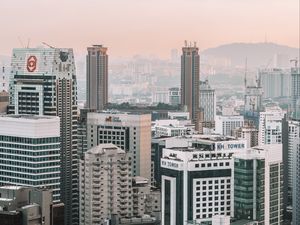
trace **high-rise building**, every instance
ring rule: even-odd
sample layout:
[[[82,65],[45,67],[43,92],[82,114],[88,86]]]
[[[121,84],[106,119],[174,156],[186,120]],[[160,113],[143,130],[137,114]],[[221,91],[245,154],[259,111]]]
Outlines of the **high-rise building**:
[[[95,45],[87,48],[88,53],[87,58],[87,72],[86,83],[87,81],[86,94],[87,98],[86,107],[89,108],[99,110],[103,110],[108,102],[108,61],[107,48],[100,45]]]
[[[237,219],[241,219],[257,221],[260,224],[283,224],[283,175],[282,150],[281,144],[276,145],[267,145],[254,147],[238,153],[233,156],[234,160],[234,195],[233,199],[234,205],[234,217]]]
[[[131,195],[132,191],[131,164],[131,160],[130,155],[120,148],[112,144],[100,144],[100,145],[93,147],[84,153],[83,159],[80,160],[80,224],[85,225],[104,224],[110,220],[114,214],[119,216],[122,218],[131,217],[133,212]]]
[[[203,81],[205,82],[200,81],[200,103],[199,101],[200,106],[203,110],[204,117],[204,121],[210,122],[214,123],[216,114],[216,99],[215,90],[211,88],[211,87],[208,82],[208,80]]]
[[[87,118],[87,145],[88,149],[100,144],[111,143],[132,154],[132,176],[141,176],[151,180],[151,114],[141,114],[114,112],[100,112],[98,113],[88,113]]]
[[[169,88],[169,104],[175,106],[180,105],[181,103],[181,95],[180,88],[176,87],[171,87],[173,88]]]
[[[61,165],[60,158],[60,123],[58,117],[25,115],[6,115],[4,116],[0,116],[0,186],[9,185],[14,185],[36,187],[46,187],[53,190],[53,198],[54,202],[59,202],[61,198],[60,193],[60,169]]]
[[[66,225],[73,225],[77,224],[78,218],[78,178],[77,139],[77,87],[75,65],[73,50],[66,48],[52,48],[32,48],[14,49],[12,57],[11,68],[10,85],[9,89],[10,97],[9,113],[14,114],[27,114],[57,116],[60,118],[60,133],[61,149],[60,153],[61,165],[61,200],[65,205]]]
[[[195,42],[194,45],[185,43],[185,47],[182,48],[181,65],[181,105],[186,108],[189,113],[190,113],[190,117],[193,122],[196,122],[199,110],[199,92],[200,70],[200,57],[198,51],[199,50]]]
[[[173,144],[174,147],[164,148],[162,153],[160,173],[161,172],[162,211],[162,225],[184,225],[189,221],[193,221],[200,224],[210,224],[212,221],[212,216],[218,214],[233,216],[231,207],[233,187],[233,176],[232,178],[233,166],[232,155],[237,152],[246,150],[246,142],[243,140],[218,140],[211,137],[211,139],[203,137],[198,140],[190,140],[193,147],[179,147]]]
[[[300,67],[295,67],[291,69],[291,74],[292,86],[291,90],[292,106],[292,113],[294,113],[296,112],[296,108],[297,102],[300,98]]]
[[[291,127],[291,129],[294,125],[294,132],[293,130],[294,135],[290,134],[289,135],[289,139],[290,141],[289,146],[289,150],[292,151],[292,194],[293,198],[292,202],[293,210],[293,224],[299,224],[300,222],[300,170],[300,120],[296,121],[294,121],[294,123]]]
[[[284,118],[284,114],[285,114],[280,107],[275,106],[273,107],[266,107],[266,108],[265,112],[260,112],[259,125],[259,134],[258,138],[259,142],[259,145],[268,144],[278,144],[282,143],[282,119]]]
[[[242,116],[216,116],[215,125],[215,132],[218,134],[226,136],[233,136],[233,134],[234,130],[238,128],[243,127],[244,123],[244,117]]]
[[[64,206],[62,203],[58,204],[53,204],[52,193],[52,189],[40,188],[34,188],[22,186],[11,186],[4,186],[0,187],[0,217],[1,225],[27,225],[31,224],[38,225],[64,225],[64,218],[63,212]]]
[[[283,69],[277,68],[271,68],[273,69],[268,69],[260,70],[258,75],[259,77],[260,84],[262,88],[263,92],[263,98],[270,98],[285,97],[289,97],[291,94],[291,73],[288,71]]]

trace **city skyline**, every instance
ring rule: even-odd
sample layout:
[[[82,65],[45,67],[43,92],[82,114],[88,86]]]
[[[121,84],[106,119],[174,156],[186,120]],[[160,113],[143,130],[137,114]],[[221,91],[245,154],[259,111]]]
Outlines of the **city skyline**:
[[[237,2],[233,0],[226,1],[226,4],[219,0],[205,1],[190,1],[174,0],[171,5],[169,0],[163,2],[130,0],[125,2],[116,2],[115,0],[107,2],[101,1],[71,1],[58,2],[58,0],[38,2],[31,0],[24,2],[13,0],[2,4],[0,11],[0,25],[7,28],[3,34],[0,46],[0,55],[10,55],[12,48],[17,46],[22,47],[27,46],[28,39],[30,39],[30,47],[35,47],[46,41],[56,47],[66,46],[73,47],[76,54],[84,54],[86,46],[99,43],[107,46],[110,50],[110,55],[121,56],[126,56],[138,54],[153,54],[163,57],[168,57],[172,48],[181,46],[184,39],[197,41],[200,50],[232,42],[244,42],[248,43],[265,42],[273,42],[299,48],[299,2],[295,0],[289,0],[284,2],[276,0],[258,1],[249,1]],[[189,15],[182,19],[181,15]],[[10,27],[5,26],[9,21]],[[48,19],[55,12],[55,16]]]

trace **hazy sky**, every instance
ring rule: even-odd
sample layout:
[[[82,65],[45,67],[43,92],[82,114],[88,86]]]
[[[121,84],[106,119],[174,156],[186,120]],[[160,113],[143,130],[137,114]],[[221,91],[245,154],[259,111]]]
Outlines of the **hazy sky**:
[[[86,46],[93,44],[103,44],[109,47],[109,54],[116,56],[126,56],[136,54],[153,54],[168,57],[172,48],[180,48],[185,39],[199,42],[198,46],[202,49],[232,42],[263,42],[266,36],[268,41],[284,44],[295,47],[299,47],[299,0],[0,0],[0,25],[1,29],[0,36],[0,55],[10,55],[13,47],[21,47],[18,36],[25,44],[30,37],[31,47],[35,47],[44,41],[56,47],[73,47],[77,53],[85,53]]]

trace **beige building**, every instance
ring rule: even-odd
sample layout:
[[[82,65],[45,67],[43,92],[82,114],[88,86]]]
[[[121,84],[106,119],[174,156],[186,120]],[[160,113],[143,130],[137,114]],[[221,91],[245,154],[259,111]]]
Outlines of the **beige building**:
[[[89,149],[100,144],[111,143],[132,154],[132,176],[140,176],[151,179],[151,114],[139,114],[115,112],[101,112],[99,113],[88,113],[87,118],[87,148]]]
[[[132,216],[132,199],[130,194],[132,189],[131,170],[131,160],[130,155],[120,148],[112,144],[101,144],[88,150],[80,161],[80,169],[79,173],[80,179],[80,224],[84,225],[105,224],[105,222],[112,218],[112,215],[117,215],[121,218],[130,217]]]
[[[86,107],[92,109],[103,110],[108,101],[108,61],[107,48],[100,45],[95,45],[87,48],[88,53],[87,58],[87,71],[86,78],[87,84],[86,88],[87,98]]]
[[[7,108],[9,103],[9,96],[8,92],[4,91],[3,91],[1,92],[0,93],[0,115],[1,113],[5,113],[7,112]]]

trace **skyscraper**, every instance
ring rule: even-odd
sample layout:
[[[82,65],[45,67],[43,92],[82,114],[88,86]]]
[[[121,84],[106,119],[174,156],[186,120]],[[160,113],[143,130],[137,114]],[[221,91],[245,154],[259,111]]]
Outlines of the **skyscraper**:
[[[200,69],[200,58],[198,53],[198,49],[195,42],[193,47],[190,43],[188,46],[187,41],[182,49],[181,64],[181,102],[182,106],[187,108],[187,110],[190,114],[190,118],[191,118],[193,122],[196,122],[199,110],[199,91]]]
[[[87,97],[86,107],[89,108],[99,110],[103,110],[108,101],[108,61],[107,48],[100,45],[95,45],[87,48],[88,52],[87,59],[87,72],[86,77],[87,85],[86,89]]]
[[[300,98],[300,67],[295,67],[291,69],[292,79],[291,77],[292,81],[291,95],[292,97],[292,111],[295,115],[296,111],[296,108],[297,102]]]
[[[12,58],[11,67],[10,88],[9,86],[10,98],[9,113],[16,114],[27,114],[56,116],[60,117],[60,133],[61,149],[60,153],[61,163],[61,199],[65,206],[65,219],[67,225],[73,225],[77,224],[78,218],[78,196],[77,133],[77,87],[75,65],[73,50],[65,48],[52,48],[32,48],[14,49]],[[73,208],[73,216],[72,213],[72,206]]]

